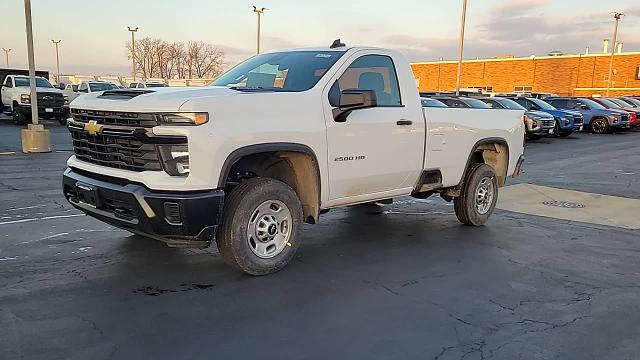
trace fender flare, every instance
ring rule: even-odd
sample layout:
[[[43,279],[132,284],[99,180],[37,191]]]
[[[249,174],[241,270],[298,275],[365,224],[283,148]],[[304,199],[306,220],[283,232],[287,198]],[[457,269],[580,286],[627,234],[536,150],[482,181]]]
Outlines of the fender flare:
[[[498,137],[488,137],[490,138],[479,139],[474,145],[470,151],[461,182],[461,184],[464,180],[467,172],[470,167],[473,156],[478,148],[483,145],[497,143],[503,145],[507,148],[507,172],[508,174],[508,169],[510,162],[509,155],[510,157],[509,147],[508,143],[504,138]]]

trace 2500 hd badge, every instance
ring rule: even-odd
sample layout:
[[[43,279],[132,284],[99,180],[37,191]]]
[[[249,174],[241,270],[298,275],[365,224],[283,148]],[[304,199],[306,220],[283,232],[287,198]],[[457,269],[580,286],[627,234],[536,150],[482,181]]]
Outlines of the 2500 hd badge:
[[[336,162],[349,161],[359,160],[363,160],[366,158],[365,155],[360,155],[356,156],[345,156],[337,157],[333,160]]]

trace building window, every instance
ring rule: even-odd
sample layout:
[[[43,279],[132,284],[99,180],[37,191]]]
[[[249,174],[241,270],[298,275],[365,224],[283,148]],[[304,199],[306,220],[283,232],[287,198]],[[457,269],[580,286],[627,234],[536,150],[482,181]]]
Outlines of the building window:
[[[636,76],[636,80],[640,80],[640,66],[638,66],[637,69]]]
[[[514,91],[516,93],[530,93],[533,91],[533,87],[531,86],[515,86]]]
[[[477,89],[481,90],[482,93],[489,93],[493,92],[493,87],[491,86],[469,86],[468,89]]]

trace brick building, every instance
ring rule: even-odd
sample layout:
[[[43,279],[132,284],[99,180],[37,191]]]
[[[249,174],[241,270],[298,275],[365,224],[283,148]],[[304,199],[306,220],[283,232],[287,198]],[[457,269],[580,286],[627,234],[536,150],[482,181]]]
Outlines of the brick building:
[[[586,55],[568,55],[520,58],[505,58],[470,60],[465,60],[462,65],[461,88],[481,88],[485,91],[506,93],[525,92],[552,93],[563,96],[581,96],[604,95],[606,91],[610,54],[590,54]],[[420,91],[450,91],[455,89],[457,65],[457,61],[434,61],[417,63],[411,65],[417,80]],[[610,95],[640,94],[640,52],[627,52],[615,54],[613,82]]]

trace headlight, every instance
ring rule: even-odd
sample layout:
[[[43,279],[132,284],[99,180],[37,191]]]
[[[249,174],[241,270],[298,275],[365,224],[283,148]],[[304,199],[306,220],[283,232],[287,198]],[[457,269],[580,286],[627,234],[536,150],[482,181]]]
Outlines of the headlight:
[[[537,120],[532,120],[532,128],[534,128],[538,127],[538,123]]]
[[[564,123],[565,125],[569,125],[570,124],[572,119],[568,117],[566,117],[564,121]]]
[[[20,98],[20,102],[24,104],[30,104],[30,95],[28,94],[21,94]]]
[[[69,103],[69,97],[65,95],[63,96],[64,100],[64,105],[68,105]]]
[[[158,119],[161,125],[200,125],[204,124],[208,122],[208,113],[166,113],[164,114],[158,114]]]
[[[163,163],[166,172],[172,176],[185,176],[189,174],[189,154],[187,145],[158,145],[158,147]]]
[[[613,123],[618,123],[619,119],[619,116],[617,115],[613,115],[609,117],[613,120]]]

